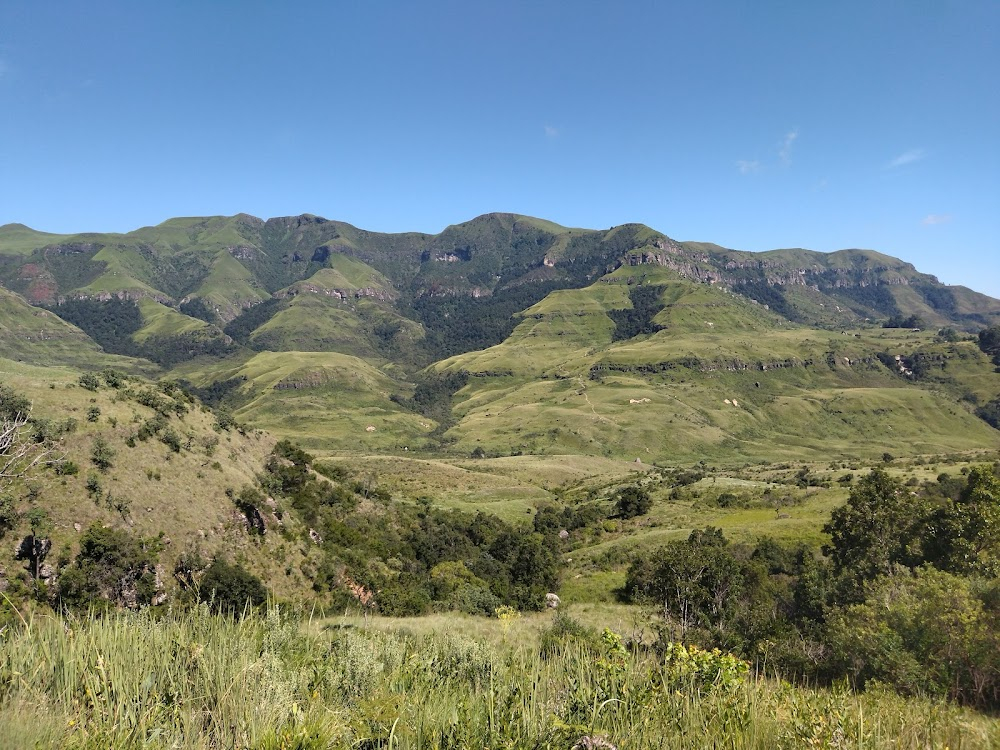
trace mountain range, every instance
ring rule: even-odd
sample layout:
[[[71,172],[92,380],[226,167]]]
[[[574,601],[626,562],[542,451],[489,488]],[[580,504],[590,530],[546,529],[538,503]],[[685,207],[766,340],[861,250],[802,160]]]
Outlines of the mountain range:
[[[576,229],[521,215],[494,212],[436,233],[376,233],[311,215],[263,220],[250,216],[179,218],[124,234],[53,235],[13,223],[0,227],[0,341],[4,356],[30,364],[88,369],[113,366],[142,375],[178,380],[209,403],[232,411],[236,418],[323,451],[440,452],[465,455],[578,454],[666,461],[712,456],[742,459],[897,451],[913,453],[972,449],[1000,437],[976,412],[1000,395],[1000,379],[971,334],[1000,322],[1000,301],[963,287],[947,286],[903,261],[867,249],[826,253],[793,248],[752,254],[701,242],[681,242],[639,223],[602,230]]]

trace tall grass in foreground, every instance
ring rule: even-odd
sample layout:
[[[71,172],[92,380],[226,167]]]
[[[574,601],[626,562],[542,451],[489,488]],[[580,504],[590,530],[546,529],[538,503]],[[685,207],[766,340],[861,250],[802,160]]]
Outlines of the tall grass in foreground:
[[[0,747],[135,748],[514,748],[801,748],[984,748],[1000,746],[1000,723],[949,705],[882,694],[805,690],[747,676],[733,659],[681,649],[665,657],[630,653],[608,632],[600,644],[567,640],[542,656],[537,649],[507,644],[496,645],[448,632],[419,636],[356,628],[335,628],[311,634],[273,608],[265,615],[236,621],[212,616],[201,609],[157,619],[145,613],[118,613],[99,619],[38,618],[3,633],[0,643]]]

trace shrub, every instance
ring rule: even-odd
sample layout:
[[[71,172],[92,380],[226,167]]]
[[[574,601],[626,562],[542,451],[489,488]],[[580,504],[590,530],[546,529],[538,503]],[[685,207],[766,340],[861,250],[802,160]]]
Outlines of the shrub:
[[[168,428],[162,432],[159,439],[175,453],[179,453],[182,445],[180,436],[172,428]]]
[[[113,463],[116,453],[114,450],[103,437],[99,436],[95,438],[91,454],[91,461],[102,473],[106,472],[113,467]]]
[[[543,656],[556,656],[570,644],[582,644],[597,649],[598,643],[598,637],[596,631],[585,626],[573,618],[564,610],[557,610],[550,627],[541,633],[540,650]]]
[[[81,546],[72,566],[60,573],[58,598],[61,605],[74,609],[84,609],[96,604],[101,605],[133,607],[151,604],[156,593],[155,569],[159,548],[158,541],[137,538],[123,530],[108,528],[95,524],[88,529],[81,538]]]
[[[1000,645],[992,625],[998,612],[985,611],[982,601],[975,596],[969,580],[929,568],[923,568],[913,578],[907,574],[888,576],[881,579],[863,603],[843,610],[831,622],[829,637],[838,667],[862,684],[874,680],[889,684],[904,694],[930,693],[981,706],[996,706],[1000,701],[1000,675],[993,665],[1000,664]]]
[[[631,518],[644,515],[648,512],[652,504],[652,500],[648,492],[637,485],[624,488],[618,494],[616,501],[616,509],[619,516],[623,518]]]
[[[79,377],[79,382],[80,386],[91,391],[97,391],[100,385],[100,383],[97,377],[91,373],[85,373]]]
[[[248,606],[257,607],[267,600],[267,591],[261,580],[238,564],[231,564],[217,557],[206,570],[200,581],[198,595],[200,600],[209,603],[213,611],[232,615],[240,615]]]
[[[85,487],[89,494],[96,499],[100,497],[103,491],[102,484],[98,475],[94,472],[90,472],[85,483]]]
[[[70,460],[65,460],[55,464],[55,474],[62,476],[73,476],[78,474],[79,468],[75,462]]]
[[[117,370],[110,368],[105,368],[100,373],[105,382],[108,386],[117,390],[125,386],[128,378],[125,374]]]

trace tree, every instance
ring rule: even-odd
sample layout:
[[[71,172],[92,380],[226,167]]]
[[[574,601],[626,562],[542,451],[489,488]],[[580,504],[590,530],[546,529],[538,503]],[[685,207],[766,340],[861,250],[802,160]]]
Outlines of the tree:
[[[201,601],[210,603],[214,611],[232,615],[237,615],[243,612],[247,606],[255,607],[265,602],[267,598],[267,591],[260,579],[239,565],[229,563],[217,556],[200,579],[198,594]]]
[[[923,561],[923,529],[926,516],[925,503],[910,494],[899,480],[892,477],[882,468],[875,468],[853,488],[846,504],[832,512],[831,521],[823,528],[831,537],[831,544],[825,551],[831,555],[836,573],[841,577],[843,597],[849,601],[860,601],[863,597],[864,583],[891,572],[894,563],[913,567]]]
[[[644,515],[650,510],[652,504],[652,500],[648,492],[637,485],[622,488],[618,494],[616,501],[616,509],[619,516],[623,518],[631,518]]]
[[[26,428],[30,422],[31,402],[6,385],[0,385],[0,493],[7,489],[14,481],[27,476],[32,469],[39,465],[51,462],[54,458],[55,442],[47,436],[39,436],[35,440],[30,437]]]
[[[113,465],[113,461],[116,454],[114,450],[103,437],[97,436],[94,441],[91,457],[92,462],[102,473],[106,473]]]
[[[981,350],[986,354],[991,356],[996,364],[1000,365],[1000,326],[994,326],[980,331],[978,335],[978,343]]]
[[[989,466],[983,465],[971,469],[965,486],[957,500],[950,500],[933,514],[931,527],[935,534],[934,562],[940,568],[961,574],[980,573],[995,576],[1000,575],[1000,481]]]
[[[625,588],[626,593],[632,601],[652,600],[662,605],[664,617],[677,623],[682,638],[694,627],[711,626],[724,630],[743,589],[744,577],[740,564],[727,548],[728,543],[719,529],[694,530],[686,541],[673,542],[660,549],[651,559],[641,558],[635,561],[628,571]]]
[[[50,541],[45,538],[52,528],[52,524],[47,511],[43,508],[35,506],[29,509],[25,515],[31,529],[30,546],[29,554],[32,567],[32,576],[37,579],[40,574],[41,563],[50,547]]]
[[[981,599],[975,595],[975,586],[967,579],[929,568],[920,568],[912,577],[907,571],[879,578],[863,603],[840,610],[830,619],[829,638],[838,670],[852,675],[861,684],[873,678],[891,685],[897,690],[907,694],[926,692],[944,695],[964,703],[996,708],[1000,703],[1000,642],[995,631],[997,611],[996,594]]]

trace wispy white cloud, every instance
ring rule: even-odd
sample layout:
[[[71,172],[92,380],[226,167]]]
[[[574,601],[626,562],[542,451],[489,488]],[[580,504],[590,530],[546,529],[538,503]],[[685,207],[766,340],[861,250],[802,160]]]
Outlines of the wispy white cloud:
[[[781,142],[778,154],[781,164],[788,166],[791,162],[791,153],[793,145],[799,134],[798,129],[794,129],[786,134]]]
[[[559,137],[560,133],[559,129],[553,126],[549,125],[545,125],[544,130],[545,136],[549,138],[554,138]]]
[[[948,223],[952,221],[952,215],[948,214],[930,214],[922,219],[921,224],[925,226],[930,226]]]
[[[921,148],[917,148],[906,151],[890,161],[886,166],[889,170],[897,168],[920,161],[925,157],[925,151]]]
[[[779,165],[788,167],[791,163],[792,147],[799,136],[799,132],[797,128],[787,132],[778,143],[777,157]],[[740,173],[744,175],[755,173],[765,169],[773,168],[774,164],[770,158],[763,162],[757,159],[742,159],[736,161],[735,165]]]

